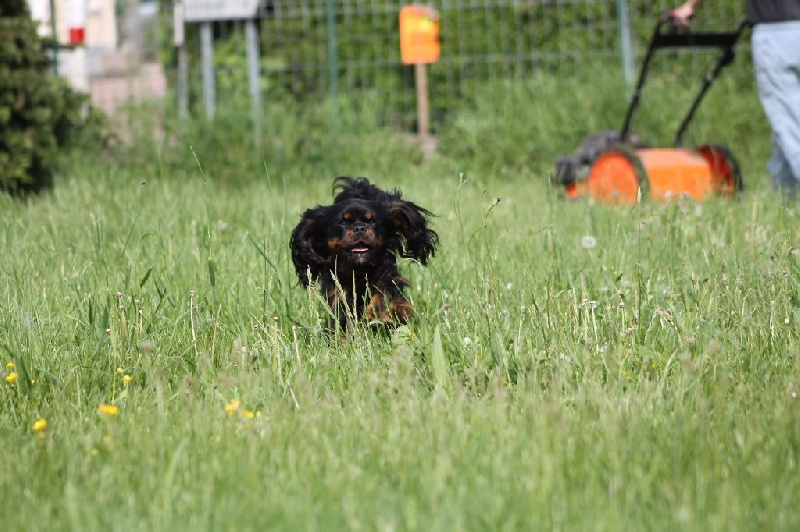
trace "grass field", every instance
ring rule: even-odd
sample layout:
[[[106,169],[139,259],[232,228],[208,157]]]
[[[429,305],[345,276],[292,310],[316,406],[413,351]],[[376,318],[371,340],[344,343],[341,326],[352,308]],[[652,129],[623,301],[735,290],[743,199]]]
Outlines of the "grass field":
[[[763,172],[739,201],[644,203],[633,209],[560,201],[540,174],[457,173],[443,165],[406,165],[404,172],[380,173],[379,163],[310,180],[266,169],[244,186],[223,186],[195,165],[183,179],[146,175],[131,166],[116,167],[87,158],[73,165],[52,192],[25,204],[1,197],[0,324],[0,512],[5,530],[797,530],[800,526],[798,321],[800,317],[800,214],[766,189]],[[405,264],[417,313],[409,326],[384,336],[361,331],[344,345],[321,330],[326,310],[318,295],[297,285],[288,255],[288,235],[304,208],[329,201],[331,179],[339,173],[367,173],[379,186],[401,187],[407,197],[433,210],[442,246],[429,268]],[[196,152],[201,166],[211,154]]]

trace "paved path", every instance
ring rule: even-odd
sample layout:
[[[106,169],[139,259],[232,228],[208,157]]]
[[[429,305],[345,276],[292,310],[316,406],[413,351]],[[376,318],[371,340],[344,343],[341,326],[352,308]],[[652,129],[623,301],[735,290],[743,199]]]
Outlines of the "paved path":
[[[126,103],[163,99],[166,93],[166,82],[163,70],[159,64],[153,63],[143,64],[137,71],[122,75],[94,78],[90,80],[90,88],[92,104],[97,108],[103,109],[109,114],[113,115],[119,106]]]

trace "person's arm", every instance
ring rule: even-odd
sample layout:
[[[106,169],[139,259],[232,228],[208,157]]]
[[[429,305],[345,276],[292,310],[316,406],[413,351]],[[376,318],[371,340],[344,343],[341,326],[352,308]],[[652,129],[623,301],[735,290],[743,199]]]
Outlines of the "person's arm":
[[[670,14],[673,18],[676,24],[683,26],[688,26],[691,18],[693,16],[695,8],[699,6],[704,0],[687,0],[684,4],[672,10]]]

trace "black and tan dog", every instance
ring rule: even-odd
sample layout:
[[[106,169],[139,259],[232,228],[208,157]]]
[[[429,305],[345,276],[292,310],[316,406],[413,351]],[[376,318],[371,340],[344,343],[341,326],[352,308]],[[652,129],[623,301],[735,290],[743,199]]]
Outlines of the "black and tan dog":
[[[350,317],[362,318],[371,323],[405,324],[414,311],[402,292],[408,282],[399,273],[398,258],[412,258],[424,265],[434,255],[438,239],[437,233],[428,227],[429,211],[403,198],[399,190],[388,192],[373,185],[365,178],[338,177],[334,182],[335,197],[333,204],[308,209],[292,233],[290,243],[294,265],[298,276],[303,285],[318,283],[340,326],[345,328]]]

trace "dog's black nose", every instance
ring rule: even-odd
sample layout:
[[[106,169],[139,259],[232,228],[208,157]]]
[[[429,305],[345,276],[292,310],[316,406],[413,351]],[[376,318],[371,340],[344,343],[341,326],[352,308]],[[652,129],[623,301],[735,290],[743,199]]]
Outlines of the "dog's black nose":
[[[362,224],[355,224],[352,228],[355,233],[363,235],[366,231],[366,226]]]

